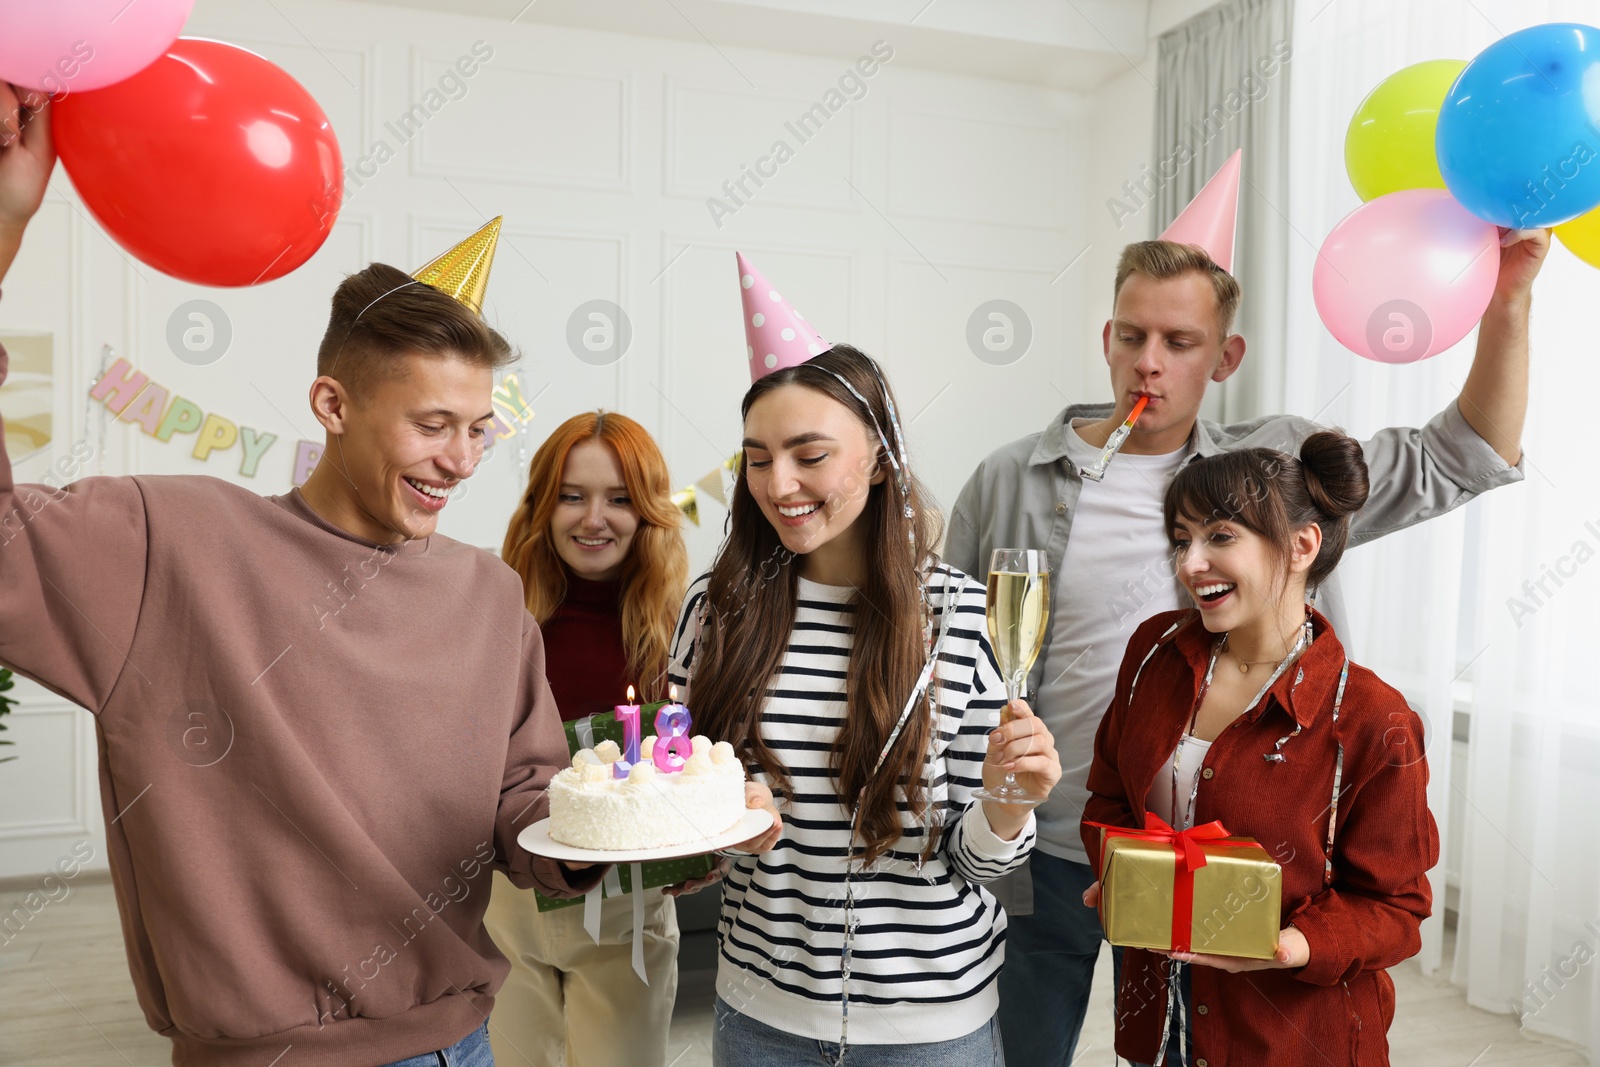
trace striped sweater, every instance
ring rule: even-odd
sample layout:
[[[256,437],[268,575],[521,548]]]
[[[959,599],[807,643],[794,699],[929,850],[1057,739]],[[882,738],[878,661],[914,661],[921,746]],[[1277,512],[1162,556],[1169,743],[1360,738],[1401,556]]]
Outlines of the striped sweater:
[[[857,922],[849,983],[851,1044],[899,1044],[954,1040],[986,1024],[998,1007],[996,979],[1004,957],[1005,915],[982,884],[1021,866],[1036,839],[1032,816],[1014,842],[998,839],[971,793],[980,786],[988,733],[996,726],[1006,693],[985,634],[985,588],[942,564],[928,581],[936,634],[943,619],[947,578],[954,610],[936,673],[940,718],[925,782],[932,817],[945,827],[938,849],[919,872],[916,865],[925,833],[902,804],[905,835],[872,869],[852,875]],[[794,795],[777,797],[785,831],[774,849],[761,856],[738,856],[725,880],[719,927],[718,994],[730,1006],[776,1029],[835,1043],[840,1037],[845,858],[851,842],[850,809],[841,802],[828,760],[845,715],[846,678],[852,641],[853,588],[821,585],[801,578],[796,617],[778,675],[768,689],[762,712],[762,736],[791,774]],[[704,575],[690,587],[675,635],[670,674],[693,708],[688,682],[694,660],[695,620],[709,581]],[[750,767],[753,779],[772,784],[758,766]]]

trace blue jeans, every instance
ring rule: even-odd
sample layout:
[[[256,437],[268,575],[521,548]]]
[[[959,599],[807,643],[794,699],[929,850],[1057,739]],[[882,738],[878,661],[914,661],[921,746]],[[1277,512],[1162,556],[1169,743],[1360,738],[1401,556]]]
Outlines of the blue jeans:
[[[1027,1067],[1066,1067],[1071,1063],[1087,1011],[1094,970],[1103,938],[1096,910],[1083,905],[1082,894],[1095,880],[1091,866],[1048,855],[1036,849],[1029,857],[1035,907],[1030,915],[1008,917],[1005,963],[999,977],[1000,1008],[998,1015],[1007,1059]]]
[[[488,1021],[453,1046],[438,1051],[425,1053],[392,1063],[387,1067],[495,1067],[488,1034]]]
[[[713,1067],[829,1067],[837,1061],[839,1044],[801,1037],[769,1026],[735,1010],[719,997],[716,1002],[712,1054]],[[917,1044],[850,1045],[846,1050],[845,1067],[1005,1067],[996,1017],[966,1036],[946,1041]]]

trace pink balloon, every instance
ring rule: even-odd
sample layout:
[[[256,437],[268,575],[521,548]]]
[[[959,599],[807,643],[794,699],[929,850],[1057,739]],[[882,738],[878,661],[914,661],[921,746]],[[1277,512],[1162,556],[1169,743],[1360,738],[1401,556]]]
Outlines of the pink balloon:
[[[1444,189],[1406,189],[1375,198],[1355,209],[1335,226],[1321,247],[1313,275],[1314,299],[1321,319],[1339,342],[1363,358],[1399,365],[1429,358],[1461,341],[1480,320],[1494,292],[1500,263],[1499,228],[1471,214]]]
[[[0,79],[28,89],[40,89],[55,95],[104,87],[131,77],[156,60],[177,38],[195,0],[42,0],[0,0]]]

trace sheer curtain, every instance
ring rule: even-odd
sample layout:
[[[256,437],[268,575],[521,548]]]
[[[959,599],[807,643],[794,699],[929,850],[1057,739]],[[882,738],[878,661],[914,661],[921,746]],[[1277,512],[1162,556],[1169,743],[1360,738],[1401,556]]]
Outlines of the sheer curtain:
[[[1592,316],[1600,275],[1557,246],[1535,286],[1532,390],[1524,483],[1490,493],[1466,508],[1353,552],[1342,567],[1350,614],[1352,656],[1400,688],[1429,723],[1430,801],[1446,843],[1435,881],[1436,913],[1424,926],[1423,970],[1441,966],[1446,873],[1460,873],[1460,920],[1452,978],[1477,1008],[1520,1014],[1525,1030],[1575,1042],[1600,1064],[1600,829],[1600,704],[1580,666],[1600,637],[1594,605],[1600,592],[1600,481],[1593,469],[1589,405],[1600,392]],[[1468,58],[1504,34],[1547,20],[1600,23],[1600,1],[1581,0],[1302,0],[1294,13],[1288,211],[1290,232],[1284,379],[1286,408],[1363,436],[1385,425],[1419,425],[1456,396],[1469,368],[1477,336],[1422,364],[1388,368],[1361,360],[1338,346],[1320,325],[1310,294],[1317,246],[1335,223],[1359,203],[1343,170],[1343,136],[1350,116],[1366,92],[1399,67],[1427,59]],[[1452,768],[1452,721],[1459,702],[1471,726],[1466,768]]]
[[[1282,365],[1276,354],[1284,351],[1287,220],[1289,100],[1292,68],[1290,0],[1227,0],[1163,34],[1158,41],[1158,69],[1153,167],[1159,181],[1154,198],[1156,233],[1162,232],[1236,150],[1243,148],[1240,215],[1236,234],[1235,271],[1244,294],[1235,326],[1255,352],[1272,354],[1268,358],[1250,359],[1222,386],[1209,390],[1203,415],[1226,423],[1284,409]]]

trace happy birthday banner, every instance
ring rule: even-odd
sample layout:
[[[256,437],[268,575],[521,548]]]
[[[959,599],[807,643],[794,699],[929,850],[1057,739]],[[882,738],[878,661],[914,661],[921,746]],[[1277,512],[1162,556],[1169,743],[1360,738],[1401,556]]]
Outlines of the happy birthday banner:
[[[205,412],[194,402],[168,390],[131,366],[126,359],[120,358],[91,386],[89,397],[102,402],[118,420],[138,425],[144,433],[167,444],[178,434],[194,434],[193,458],[208,462],[214,453],[239,449],[239,475],[254,478],[263,457],[279,437],[245,426],[214,412]],[[494,417],[488,429],[496,441],[515,436],[535,415],[514,374],[506,376],[493,392]],[[303,485],[321,456],[322,444],[301,439],[296,442],[292,472],[292,485]]]

